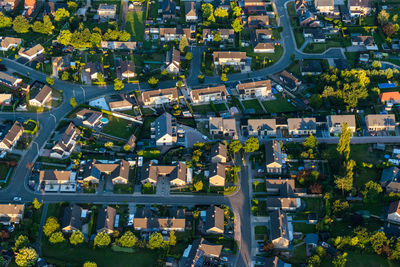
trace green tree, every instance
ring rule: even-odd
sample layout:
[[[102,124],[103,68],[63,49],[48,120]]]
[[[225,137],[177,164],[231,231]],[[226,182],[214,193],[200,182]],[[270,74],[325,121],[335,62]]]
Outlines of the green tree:
[[[104,77],[102,73],[100,72],[98,72],[97,75],[97,81],[100,83],[104,83]]]
[[[378,197],[381,192],[383,192],[383,190],[380,184],[370,180],[365,185],[365,189],[361,191],[364,197],[364,199],[363,199],[365,203],[375,203],[378,201]]]
[[[344,267],[346,265],[347,259],[347,252],[342,253],[344,254],[339,255],[333,259],[332,264],[336,267]]]
[[[385,11],[387,10],[382,9],[379,13],[377,17],[379,23],[382,25],[386,24],[388,22],[390,15]]]
[[[55,21],[61,21],[65,19],[70,17],[70,15],[69,11],[64,8],[60,8],[55,12],[54,17]]]
[[[16,251],[28,246],[30,242],[29,243],[29,238],[27,236],[23,235],[19,235],[16,239],[15,242],[15,246],[14,246]]]
[[[192,57],[192,53],[188,52],[187,52],[185,56],[185,59],[189,61],[191,61],[193,56]]]
[[[214,16],[220,19],[222,19],[227,18],[229,14],[228,15],[228,11],[224,8],[220,7],[218,8],[216,8],[214,12]]]
[[[45,34],[51,35],[55,27],[54,26],[51,21],[50,17],[47,15],[46,14],[43,18],[43,28],[42,33]]]
[[[71,42],[72,37],[72,33],[68,30],[62,30],[57,38],[57,42],[61,44],[66,46],[70,44]]]
[[[341,190],[342,192],[343,195],[344,193],[344,191],[349,191],[352,189],[353,185],[353,178],[354,172],[353,174],[353,169],[355,165],[355,161],[351,160],[347,162],[346,167],[346,173],[344,177],[335,177],[334,183],[335,183],[337,189]]]
[[[202,5],[202,12],[203,20],[207,21],[206,22],[205,25],[210,25],[210,23],[215,22],[214,11],[214,9],[212,5],[213,4],[207,3],[203,4]]]
[[[37,198],[34,198],[33,203],[32,201],[33,207],[37,210],[39,210],[43,205],[43,203],[40,203]]]
[[[51,244],[55,244],[63,242],[65,239],[61,231],[57,231],[57,232],[52,233],[49,239],[49,241]]]
[[[24,267],[34,266],[38,258],[38,255],[34,249],[26,247],[21,249],[15,254],[15,263],[19,266]]]
[[[315,109],[320,109],[323,103],[323,102],[322,98],[320,94],[313,94],[310,99],[310,106]]]
[[[118,245],[122,247],[126,247],[131,248],[135,246],[137,240],[135,236],[131,231],[126,231],[118,240]]]
[[[239,47],[241,47],[241,33],[242,31],[244,26],[243,25],[242,21],[240,17],[238,17],[233,21],[232,25],[231,25],[234,31],[234,32],[238,33],[239,37]]]
[[[132,147],[128,144],[126,144],[123,146],[123,150],[125,151],[129,151],[131,148]]]
[[[105,247],[109,245],[111,241],[111,239],[109,235],[106,231],[102,231],[104,232],[99,232],[96,236],[94,240],[94,246],[103,247]]]
[[[187,48],[189,44],[187,39],[186,36],[184,36],[180,39],[179,46],[180,52],[183,53],[185,52],[186,46]]]
[[[244,152],[248,153],[251,152],[257,151],[259,148],[259,143],[258,139],[254,137],[250,137],[249,139],[245,141],[243,148]]]
[[[345,156],[343,157],[347,160],[349,159],[350,151],[350,143],[352,132],[351,134],[351,129],[349,129],[347,123],[344,123],[342,126],[340,137],[337,147],[337,151],[338,151],[340,155]]]
[[[15,32],[20,33],[27,33],[29,30],[30,29],[30,25],[28,21],[24,16],[20,15],[16,17],[13,22],[13,28]]]
[[[74,109],[77,105],[77,103],[75,98],[73,96],[70,100],[70,104]]]
[[[231,9],[232,11],[232,15],[235,17],[237,17],[241,16],[242,12],[241,8],[238,6],[237,6],[236,2],[232,1],[233,2],[230,2]]]
[[[61,79],[65,81],[69,80],[69,73],[66,71],[65,70],[62,74]]]
[[[257,187],[257,186],[261,183],[257,180],[253,182],[254,188],[255,191]]]
[[[115,144],[111,141],[106,142],[104,145],[106,148],[112,149],[114,145]]]
[[[199,181],[195,183],[194,186],[195,190],[197,191],[201,191],[203,188],[203,182],[201,181]]]
[[[181,88],[183,86],[183,82],[182,81],[178,81],[177,84],[176,84],[178,88]]]
[[[71,235],[69,239],[70,243],[70,244],[75,245],[76,245],[80,244],[84,242],[84,236],[81,231],[77,230],[75,231],[71,234]]]
[[[176,244],[176,238],[175,233],[174,231],[170,231],[169,236],[169,237],[168,241],[170,246],[175,246]]]
[[[2,13],[0,11],[0,28],[8,28],[12,26],[12,18],[6,16]]]
[[[7,261],[5,260],[3,256],[0,256],[0,267],[5,267],[7,265]]]
[[[150,87],[154,87],[152,88],[156,87],[159,81],[159,80],[154,77],[151,77],[148,81],[148,85],[149,83]]]
[[[94,262],[93,262],[88,261],[84,263],[83,266],[84,267],[97,267],[97,264]]]
[[[54,85],[54,79],[50,77],[46,77],[46,82],[50,85],[52,85],[50,86]]]
[[[232,140],[228,146],[228,149],[230,153],[234,155],[235,154],[241,150],[242,148],[242,144],[239,140],[235,139],[233,140]]]
[[[212,32],[213,40],[212,38],[213,42],[221,42],[222,38],[221,40],[221,36],[219,32],[218,31],[214,31]]]
[[[74,10],[78,8],[78,4],[76,2],[72,1],[68,1],[67,4],[68,8]]]
[[[308,258],[307,263],[307,267],[316,267],[320,266],[321,262],[321,260],[320,256],[315,254],[315,255],[312,256]]]
[[[372,65],[373,69],[374,68],[380,69],[382,65],[380,61],[375,61],[377,60],[373,61],[371,65]]]
[[[224,82],[228,81],[228,79],[226,73],[222,73],[220,78],[222,82]]]
[[[312,134],[311,134],[304,140],[303,145],[304,147],[308,149],[315,149],[317,147],[318,143],[318,142],[314,135]]]
[[[163,241],[163,237],[160,232],[156,232],[152,233],[149,239],[148,245],[147,246],[148,248],[153,249],[164,248],[165,246],[166,245],[164,239]]]
[[[56,218],[54,217],[48,217],[45,224],[43,227],[43,231],[46,236],[49,236],[54,232],[58,230],[60,226]]]
[[[123,89],[124,88],[124,84],[121,79],[116,78],[115,80],[114,78],[114,89],[115,91],[119,91]]]
[[[349,203],[346,201],[336,200],[333,202],[332,209],[333,207],[333,212],[336,214],[341,213],[349,208]]]

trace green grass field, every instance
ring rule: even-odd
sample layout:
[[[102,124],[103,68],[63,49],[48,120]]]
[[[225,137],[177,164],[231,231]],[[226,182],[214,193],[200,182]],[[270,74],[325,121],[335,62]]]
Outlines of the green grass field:
[[[264,112],[257,99],[251,99],[253,100],[248,100],[242,101],[243,106],[247,109],[255,109],[253,110],[257,113],[262,113]]]
[[[105,125],[102,131],[103,133],[117,137],[125,139],[128,139],[132,134],[136,125],[129,126],[129,125],[134,123],[123,119],[112,116],[108,117],[109,121],[108,124]]]
[[[262,103],[267,111],[268,112],[274,113],[285,112],[291,112],[297,110],[295,106],[288,102],[287,99],[283,99],[280,94],[278,94],[276,95],[277,99],[272,101],[266,101],[262,102]]]
[[[144,21],[144,12],[140,12],[134,11],[136,12],[128,12],[126,16],[126,30],[132,35],[134,40],[140,42],[144,41],[144,26],[145,28]]]
[[[9,167],[7,163],[1,162],[0,165],[0,180],[1,180],[5,179],[8,173],[9,169]]]

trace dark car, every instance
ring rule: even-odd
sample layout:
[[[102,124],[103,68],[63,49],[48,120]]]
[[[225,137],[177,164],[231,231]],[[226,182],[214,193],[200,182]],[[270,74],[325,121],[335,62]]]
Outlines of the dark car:
[[[0,64],[0,71],[7,71],[7,67],[3,64]]]

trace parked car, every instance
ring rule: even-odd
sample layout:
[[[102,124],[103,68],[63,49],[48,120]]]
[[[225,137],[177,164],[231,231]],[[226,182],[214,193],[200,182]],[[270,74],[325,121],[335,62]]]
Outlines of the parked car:
[[[17,202],[21,202],[22,200],[22,198],[17,196],[16,195],[13,199],[13,201]]]

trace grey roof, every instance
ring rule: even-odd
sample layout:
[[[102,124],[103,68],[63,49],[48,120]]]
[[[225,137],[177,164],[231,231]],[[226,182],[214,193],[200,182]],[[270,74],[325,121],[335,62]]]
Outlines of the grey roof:
[[[219,142],[215,144],[211,147],[211,151],[210,153],[212,158],[216,156],[221,156],[227,158],[227,147],[223,144]]]
[[[224,210],[216,206],[212,206],[208,208],[206,212],[206,219],[205,224],[206,230],[208,230],[215,227],[223,231],[224,231]]]
[[[281,259],[276,256],[274,257],[270,257],[266,258],[264,266],[267,267],[283,267],[285,266],[285,262],[281,260]]]
[[[309,72],[313,73],[314,72],[321,73],[322,71],[322,66],[319,60],[306,60],[308,61],[301,60],[300,62],[300,66],[301,72]]]
[[[219,258],[223,245],[217,245],[210,243],[203,238],[200,239],[194,240],[189,252],[188,257],[185,261],[183,265],[185,267],[195,267],[210,266],[214,266],[213,261],[208,260],[214,258]],[[208,261],[211,264],[207,264]]]
[[[176,15],[176,5],[175,1],[171,0],[164,0],[162,3],[162,14],[165,15]]]
[[[101,231],[105,229],[106,229],[113,232],[114,228],[115,217],[117,213],[115,209],[109,206],[105,207],[104,209],[104,207],[99,210],[97,222],[97,231]]]
[[[286,197],[293,196],[295,188],[295,180],[293,179],[267,179],[266,178],[265,183],[266,188],[277,189],[279,190],[279,193],[281,197]]]
[[[175,122],[175,119],[170,113],[166,112],[161,115],[155,120],[155,136],[156,140],[157,140],[167,134],[171,135],[172,136],[177,135],[173,126],[173,122]]]
[[[400,182],[400,169],[396,167],[390,167],[388,168],[387,168],[382,171],[380,183],[386,185],[391,182]]]
[[[270,230],[271,240],[274,240],[278,238],[287,238],[289,237],[289,233],[287,216],[285,212],[279,209],[275,210],[270,213],[270,222],[271,228]]]
[[[306,234],[305,239],[306,244],[318,244],[318,242],[319,238],[317,234],[313,233],[308,233],[310,234]]]
[[[80,230],[82,225],[81,215],[83,210],[80,206],[76,205],[69,205],[69,206],[65,208],[62,221],[62,225],[61,228],[64,228],[69,226],[72,228]]]

